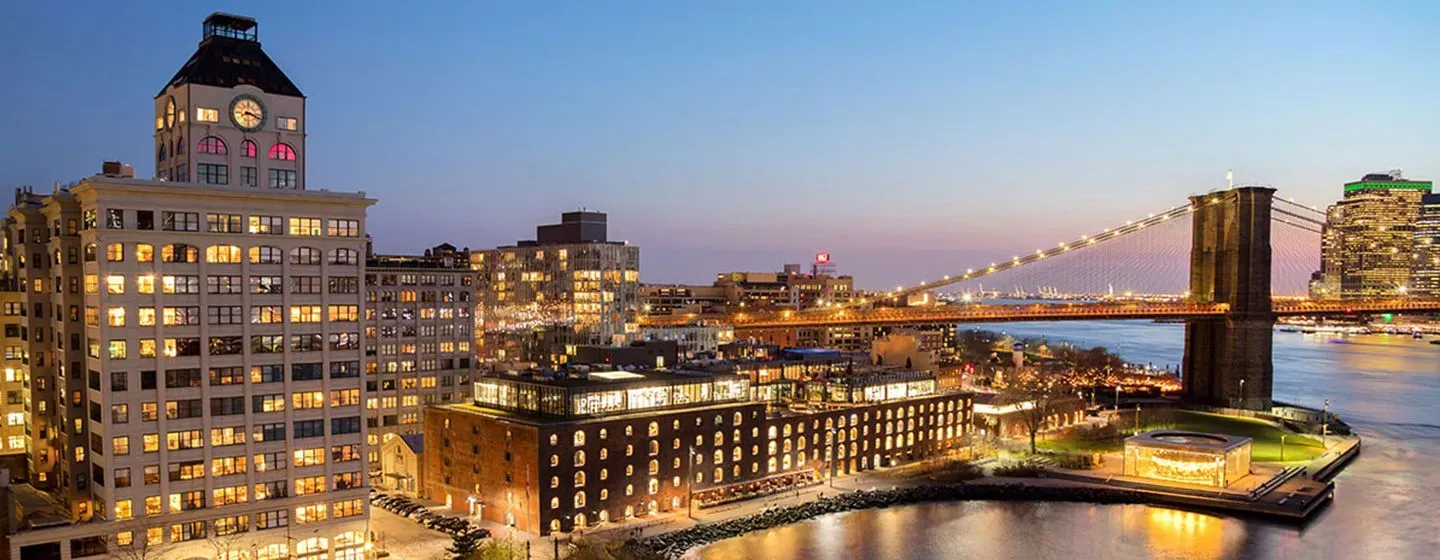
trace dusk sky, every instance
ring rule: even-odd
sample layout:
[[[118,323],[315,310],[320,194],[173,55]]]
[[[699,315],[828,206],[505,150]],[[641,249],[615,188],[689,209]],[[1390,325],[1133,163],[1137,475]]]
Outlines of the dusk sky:
[[[133,163],[138,176],[153,177],[152,98],[196,48],[204,16],[218,10],[256,17],[264,49],[308,96],[308,187],[365,192],[381,201],[370,212],[369,230],[381,252],[414,252],[444,241],[479,249],[533,237],[534,227],[580,206],[609,212],[612,236],[641,246],[643,281],[708,282],[721,270],[775,270],[824,250],[864,288],[909,284],[1088,233],[1179,204],[1189,194],[1225,186],[1226,169],[1235,169],[1237,182],[1267,184],[1310,205],[1337,199],[1343,182],[1394,167],[1416,178],[1440,179],[1440,50],[1434,38],[1440,10],[1433,2],[993,2],[601,2],[272,2],[166,3],[13,1],[0,6],[0,48],[5,62],[0,89],[0,188],[33,185],[39,191],[95,173],[105,158]]]

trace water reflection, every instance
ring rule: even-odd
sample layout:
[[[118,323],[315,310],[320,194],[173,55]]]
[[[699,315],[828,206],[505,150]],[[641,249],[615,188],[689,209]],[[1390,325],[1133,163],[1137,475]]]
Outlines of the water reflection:
[[[1419,559],[1440,557],[1440,524],[1435,513],[1440,497],[1440,395],[1440,347],[1405,336],[1375,335],[1339,339],[1296,333],[1275,334],[1275,399],[1318,407],[1325,400],[1365,438],[1363,455],[1337,479],[1337,502],[1303,527],[1143,506],[980,502],[927,504],[841,514],[718,543],[689,555],[692,560],[805,560],[976,559],[1063,560],[1101,558],[1226,559]],[[1126,359],[1159,365],[1179,363],[1183,347],[1183,328],[1179,325],[1116,321],[1083,323],[1016,323],[990,327],[1024,336],[1041,336],[1119,349]]]

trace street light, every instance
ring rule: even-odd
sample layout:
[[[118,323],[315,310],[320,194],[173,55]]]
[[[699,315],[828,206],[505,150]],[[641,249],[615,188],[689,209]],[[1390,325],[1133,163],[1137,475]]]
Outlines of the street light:
[[[832,426],[827,429],[829,437],[829,453],[830,471],[829,476],[831,489],[835,488],[834,483],[834,479],[836,475],[836,457],[835,453],[836,435],[837,430]]]
[[[688,449],[687,482],[687,517],[693,520],[693,493],[694,476],[693,469],[695,462],[695,449],[692,444]]]
[[[1328,450],[1328,419],[1329,415],[1328,410],[1330,403],[1328,398],[1324,400],[1324,413],[1322,417],[1322,447]]]

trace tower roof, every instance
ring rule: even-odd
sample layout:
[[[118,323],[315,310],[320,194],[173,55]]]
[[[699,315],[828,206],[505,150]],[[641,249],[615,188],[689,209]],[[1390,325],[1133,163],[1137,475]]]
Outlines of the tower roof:
[[[203,38],[196,51],[168,83],[165,88],[186,84],[206,85],[227,88],[243,85],[251,85],[271,94],[304,97],[303,93],[265,53],[258,40],[258,25],[254,19],[216,12],[205,19]],[[164,94],[163,88],[156,97]]]

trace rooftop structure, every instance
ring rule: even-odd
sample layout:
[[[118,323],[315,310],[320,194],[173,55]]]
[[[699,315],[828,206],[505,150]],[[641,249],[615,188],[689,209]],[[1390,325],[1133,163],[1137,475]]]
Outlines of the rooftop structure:
[[[477,406],[528,415],[552,418],[575,418],[607,416],[722,403],[743,402],[749,399],[749,380],[737,375],[696,372],[638,371],[613,370],[575,373],[570,375],[556,374],[530,374],[482,377],[474,383],[474,402]]]

